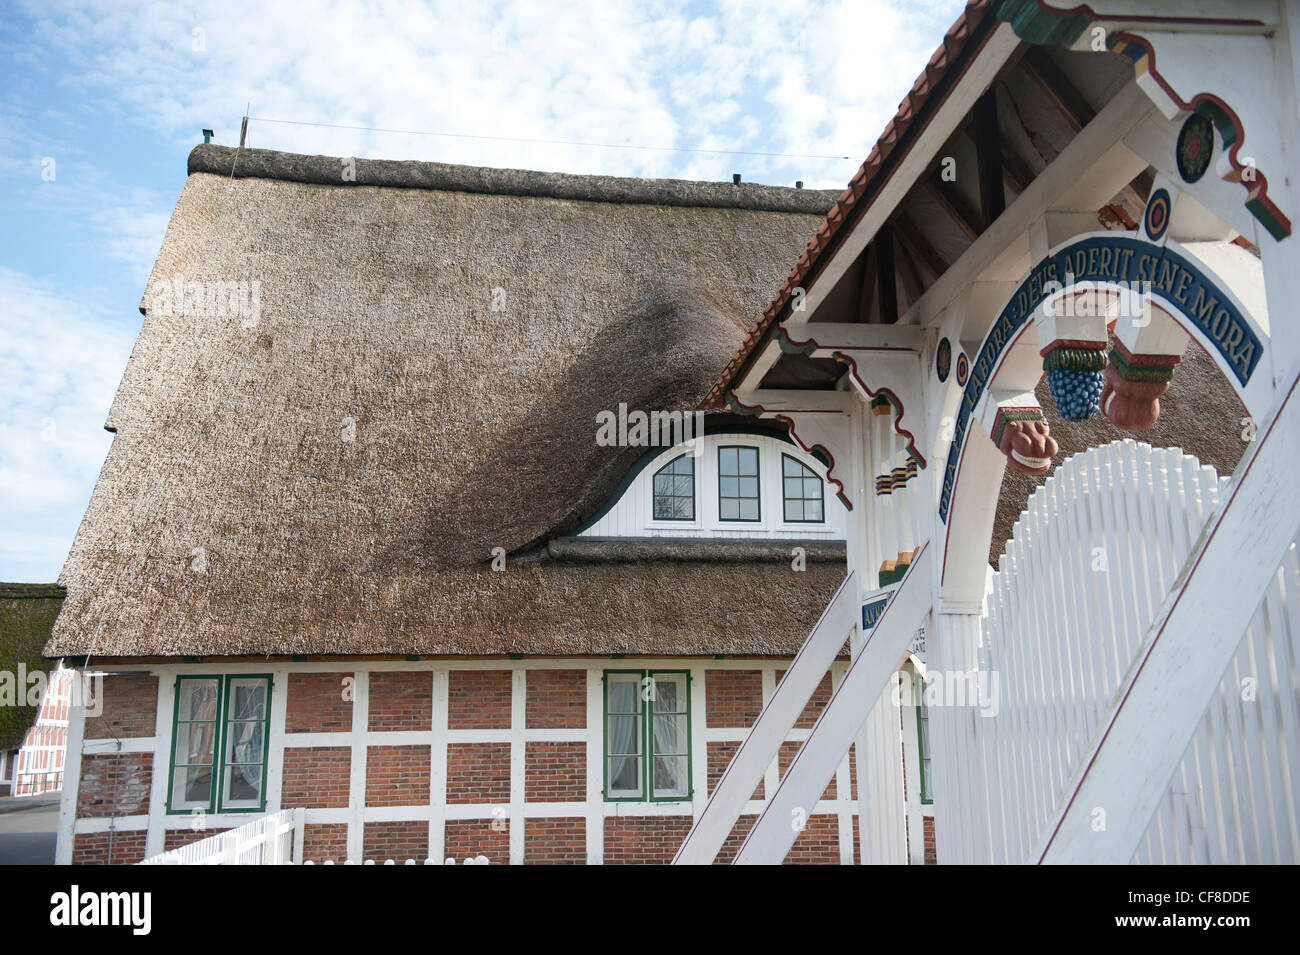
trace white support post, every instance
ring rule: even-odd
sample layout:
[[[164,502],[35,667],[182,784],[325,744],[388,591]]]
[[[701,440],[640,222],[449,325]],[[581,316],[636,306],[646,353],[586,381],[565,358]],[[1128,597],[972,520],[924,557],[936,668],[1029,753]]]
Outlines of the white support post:
[[[292,810],[293,828],[293,839],[292,862],[299,865],[303,864],[305,857],[304,846],[305,822],[305,810],[300,807]]]

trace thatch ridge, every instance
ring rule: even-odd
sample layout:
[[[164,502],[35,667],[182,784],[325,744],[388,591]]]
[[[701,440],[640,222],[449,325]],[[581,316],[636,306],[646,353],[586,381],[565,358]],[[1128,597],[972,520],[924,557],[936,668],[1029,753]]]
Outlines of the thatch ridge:
[[[401,161],[303,155],[263,149],[240,149],[203,143],[192,150],[188,162],[188,173],[208,173],[237,178],[259,178],[344,187],[369,186],[440,190],[613,203],[736,209],[826,215],[839,196],[839,190],[814,190],[756,184],[583,175],[515,169],[479,167],[422,161]]]

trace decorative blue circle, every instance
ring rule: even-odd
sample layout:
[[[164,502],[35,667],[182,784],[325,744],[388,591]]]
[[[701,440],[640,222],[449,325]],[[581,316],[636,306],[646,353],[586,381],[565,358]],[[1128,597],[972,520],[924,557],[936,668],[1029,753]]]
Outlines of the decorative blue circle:
[[[969,361],[964,352],[958,354],[956,365],[956,371],[957,383],[964,388],[969,376]]]
[[[1159,242],[1168,229],[1171,213],[1171,200],[1168,192],[1163,187],[1154,191],[1149,199],[1144,215],[1144,228],[1149,239],[1154,242]]]

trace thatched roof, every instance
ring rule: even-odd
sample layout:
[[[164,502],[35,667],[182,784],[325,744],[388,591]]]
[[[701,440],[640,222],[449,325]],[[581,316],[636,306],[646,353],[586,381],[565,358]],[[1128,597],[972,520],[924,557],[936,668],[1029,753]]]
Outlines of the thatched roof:
[[[28,674],[46,670],[47,666],[41,657],[42,648],[48,639],[65,594],[64,589],[56,585],[40,584],[0,583],[0,672],[13,674],[17,691],[25,701],[26,685],[16,682],[19,664],[24,665]],[[0,752],[21,746],[27,730],[38,716],[38,706],[0,705]]]
[[[283,653],[793,653],[842,576],[842,566],[812,563],[804,574],[762,559],[583,564],[567,560],[514,561],[501,573],[487,568],[494,547],[519,555],[573,529],[600,504],[641,450],[596,447],[595,415],[605,409],[693,409],[747,333],[765,301],[834,199],[826,193],[748,185],[653,182],[358,160],[346,180],[342,160],[203,146],[196,148],[142,305],[146,318],[108,418],[116,437],[62,575],[69,594],[46,654],[121,656]],[[259,282],[259,315],[211,315],[160,307],[159,291],[175,278],[212,283]]]

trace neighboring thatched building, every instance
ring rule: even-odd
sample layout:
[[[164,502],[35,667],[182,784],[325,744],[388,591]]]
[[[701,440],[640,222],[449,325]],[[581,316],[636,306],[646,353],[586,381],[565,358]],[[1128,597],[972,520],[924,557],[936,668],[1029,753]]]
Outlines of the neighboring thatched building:
[[[54,695],[45,693],[51,678],[42,654],[66,592],[58,585],[11,583],[0,583],[0,797],[19,793],[27,795],[59,788],[66,750],[67,708],[49,707],[59,695],[66,701],[67,678]]]
[[[242,813],[304,806],[308,859],[489,856],[494,862],[666,860],[757,711],[844,576],[843,506],[823,489],[824,466],[780,433],[722,413],[707,416],[701,456],[636,443],[634,412],[693,410],[833,201],[830,193],[752,185],[630,180],[318,157],[198,146],[141,305],[145,321],[106,424],[116,437],[62,576],[69,595],[46,651],[106,673],[103,714],[74,730],[81,777],[74,830],[61,834],[60,861],[132,861],[246,820]],[[852,804],[848,777],[818,808],[799,857],[851,861]],[[597,434],[603,413],[634,422],[621,447]]]

